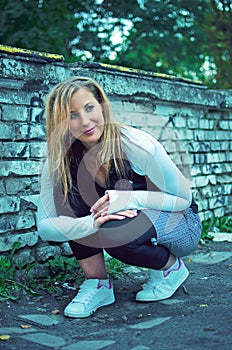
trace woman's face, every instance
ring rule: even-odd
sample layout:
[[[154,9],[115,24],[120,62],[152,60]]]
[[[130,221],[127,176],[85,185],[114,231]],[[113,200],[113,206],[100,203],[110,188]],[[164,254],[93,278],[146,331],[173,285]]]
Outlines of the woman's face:
[[[102,135],[104,128],[104,119],[101,105],[90,91],[84,88],[82,88],[73,93],[71,100],[71,106],[70,127],[70,131],[73,136],[77,139],[81,141],[86,148],[89,149],[97,144],[99,140]]]

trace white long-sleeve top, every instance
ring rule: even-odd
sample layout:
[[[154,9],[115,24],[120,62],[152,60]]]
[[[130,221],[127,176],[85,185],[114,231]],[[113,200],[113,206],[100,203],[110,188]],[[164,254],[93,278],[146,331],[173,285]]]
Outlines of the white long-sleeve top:
[[[169,157],[161,144],[152,136],[138,129],[126,127],[121,127],[123,149],[130,164],[133,171],[140,175],[146,175],[149,179],[160,191],[126,191],[108,190],[110,201],[109,213],[113,213],[125,209],[142,209],[147,208],[165,211],[182,211],[190,206],[192,199],[191,191],[189,183]],[[62,242],[79,239],[90,235],[98,231],[94,226],[94,219],[92,214],[82,217],[75,218],[67,216],[57,215],[54,199],[53,191],[54,185],[53,180],[49,176],[49,161],[47,159],[43,168],[41,179],[41,189],[38,207],[37,225],[39,234],[43,240]]]

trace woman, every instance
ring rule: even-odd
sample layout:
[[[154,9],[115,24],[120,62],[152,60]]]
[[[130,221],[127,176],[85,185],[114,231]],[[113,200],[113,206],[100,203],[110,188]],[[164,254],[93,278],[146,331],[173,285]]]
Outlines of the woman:
[[[100,307],[113,303],[115,299],[112,283],[108,278],[104,263],[103,248],[113,257],[128,264],[149,268],[149,280],[136,295],[136,301],[156,301],[171,297],[188,276],[188,271],[180,257],[188,254],[194,250],[199,240],[201,232],[201,224],[188,182],[171,160],[159,142],[151,136],[139,130],[118,124],[112,118],[109,102],[102,88],[93,79],[82,77],[72,77],[56,86],[49,94],[46,105],[46,115],[48,156],[42,172],[40,200],[38,210],[38,231],[43,240],[63,242],[68,241],[73,252],[78,260],[86,278],[75,298],[68,305],[63,312],[66,316],[79,318],[89,316]]]

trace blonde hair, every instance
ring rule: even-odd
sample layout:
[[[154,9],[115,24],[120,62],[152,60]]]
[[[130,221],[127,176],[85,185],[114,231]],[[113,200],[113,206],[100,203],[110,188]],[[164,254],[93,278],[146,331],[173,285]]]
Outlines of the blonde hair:
[[[54,87],[48,96],[45,109],[46,115],[46,122],[48,153],[50,172],[50,176],[61,182],[66,200],[68,192],[72,187],[72,179],[70,169],[70,163],[72,155],[70,151],[71,141],[72,137],[69,130],[69,124],[71,112],[71,98],[74,92],[80,89],[84,88],[91,92],[102,107],[104,119],[104,130],[100,140],[101,144],[101,149],[99,149],[98,160],[105,167],[107,181],[110,167],[110,161],[113,160],[117,175],[121,178],[126,177],[125,157],[123,153],[121,144],[120,125],[113,119],[108,98],[102,88],[92,79],[85,77],[72,77]]]

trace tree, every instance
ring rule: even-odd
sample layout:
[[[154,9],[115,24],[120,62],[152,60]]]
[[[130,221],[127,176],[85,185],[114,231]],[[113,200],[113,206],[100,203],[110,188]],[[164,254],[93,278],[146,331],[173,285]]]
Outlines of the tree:
[[[104,61],[109,55],[112,46],[111,37],[115,25],[115,19],[111,18],[111,11],[106,11],[101,5],[99,0],[87,0],[83,1],[71,0],[19,0],[15,3],[10,0],[0,0],[0,42],[3,44],[28,49],[62,54],[68,62],[80,60]],[[117,25],[120,25],[121,18],[116,18]]]
[[[231,88],[231,83],[232,63],[231,59],[232,47],[232,1],[226,0],[222,1],[216,0],[193,0],[195,1],[181,0],[172,1],[166,0],[162,1],[156,0],[144,0],[142,7],[136,9],[131,20],[133,25],[129,35],[125,40],[123,47],[116,60],[119,64],[134,67],[165,73],[172,74],[188,78],[201,80],[209,86],[215,88]]]
[[[212,85],[222,88],[231,88],[232,86],[231,82],[232,70],[232,0],[210,0],[210,5],[206,14],[204,25],[204,29],[206,40],[202,46],[202,49],[206,56],[208,52],[209,61],[213,63],[216,69],[216,73],[212,81]]]
[[[87,0],[83,1],[71,0],[19,0],[15,2],[8,0],[0,0],[0,41],[4,44],[12,45],[23,48],[62,54],[68,62],[79,61],[94,61],[121,65],[204,81],[209,87],[226,88],[231,88],[230,78],[232,71],[231,53],[232,45],[232,0],[178,0],[174,1],[164,0],[99,0]],[[119,41],[114,41],[116,36]]]

